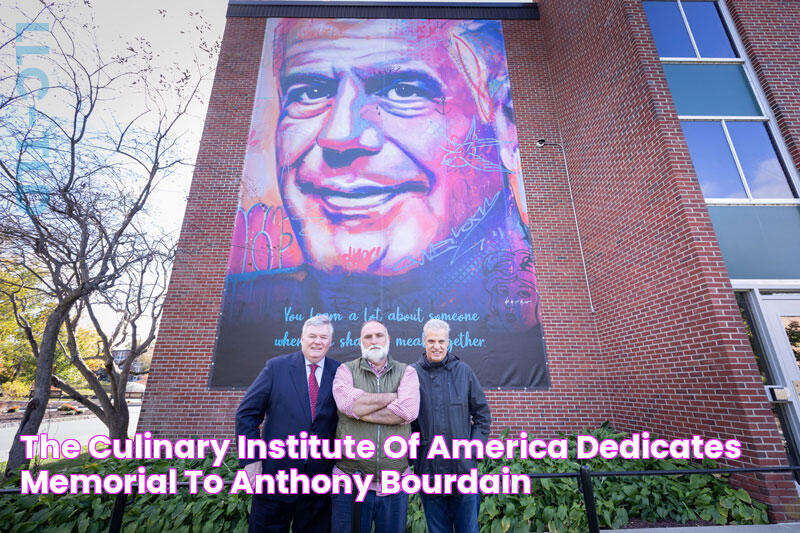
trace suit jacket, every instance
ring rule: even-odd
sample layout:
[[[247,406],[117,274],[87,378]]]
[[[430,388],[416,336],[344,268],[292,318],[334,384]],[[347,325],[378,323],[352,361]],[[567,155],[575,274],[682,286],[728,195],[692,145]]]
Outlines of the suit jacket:
[[[316,405],[316,415],[312,421],[304,357],[300,351],[270,359],[245,394],[236,412],[236,434],[245,436],[249,439],[259,439],[258,427],[264,421],[260,437],[268,443],[272,439],[285,439],[289,435],[299,436],[301,430],[316,435],[321,439],[334,439],[338,419],[337,410],[332,393],[333,379],[340,362],[326,357]],[[264,459],[262,473],[274,475],[279,470],[288,471],[294,468],[310,477],[319,474],[330,474],[335,461],[307,459],[307,461],[285,457],[281,459]],[[292,502],[298,495],[274,494],[271,498]],[[241,467],[255,460],[240,460]]]

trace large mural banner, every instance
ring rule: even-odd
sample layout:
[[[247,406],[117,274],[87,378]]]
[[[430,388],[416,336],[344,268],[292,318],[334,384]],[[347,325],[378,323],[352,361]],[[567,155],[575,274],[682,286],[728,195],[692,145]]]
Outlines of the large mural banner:
[[[451,350],[474,369],[484,387],[545,388],[549,385],[538,295],[502,27],[500,21],[269,19],[267,25],[210,382],[211,387],[247,387],[268,359],[298,349],[303,320],[321,312],[332,316],[335,328],[330,356],[343,361],[360,356],[359,334],[361,323],[374,318],[386,324],[391,339],[390,356],[407,363],[423,355],[422,326],[430,318],[442,318],[451,324]]]

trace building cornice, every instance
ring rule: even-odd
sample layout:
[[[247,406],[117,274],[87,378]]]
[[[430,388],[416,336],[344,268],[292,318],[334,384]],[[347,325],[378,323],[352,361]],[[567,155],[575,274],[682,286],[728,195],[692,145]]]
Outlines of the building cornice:
[[[473,3],[395,2],[370,2],[366,1],[332,2],[309,1],[305,2],[290,2],[247,0],[233,0],[228,3],[227,17],[288,18],[334,18],[383,19],[448,19],[471,20],[475,19],[504,20],[539,20],[538,3],[477,2]]]

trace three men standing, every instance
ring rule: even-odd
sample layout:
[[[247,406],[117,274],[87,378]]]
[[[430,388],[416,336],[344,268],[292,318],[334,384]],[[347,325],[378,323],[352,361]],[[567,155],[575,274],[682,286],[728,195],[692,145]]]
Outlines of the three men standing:
[[[332,340],[333,327],[328,316],[318,315],[304,322],[301,339],[301,351],[271,359],[245,394],[236,415],[236,433],[255,440],[259,437],[258,428],[263,421],[262,440],[281,439],[304,431],[324,439],[352,437],[357,440],[370,440],[375,444],[376,456],[367,459],[343,458],[334,466],[327,460],[270,459],[262,461],[241,461],[250,477],[294,468],[310,477],[319,474],[373,474],[374,480],[363,502],[355,502],[355,494],[254,495],[250,519],[250,531],[287,532],[291,523],[293,531],[347,533],[351,531],[371,532],[374,523],[376,533],[405,533],[408,503],[408,493],[382,494],[379,482],[383,471],[392,470],[404,475],[410,473],[408,460],[386,457],[383,443],[393,435],[409,440],[412,431],[420,432],[421,444],[414,466],[416,474],[465,474],[478,465],[471,459],[426,459],[433,436],[441,435],[446,439],[488,439],[492,416],[480,384],[472,369],[448,351],[450,326],[442,320],[432,319],[423,328],[424,355],[410,366],[389,357],[390,338],[386,327],[378,321],[368,321],[361,328],[361,357],[343,364],[325,357]],[[428,529],[432,533],[477,533],[480,495],[458,494],[421,496]]]
[[[414,466],[415,474],[466,474],[473,468],[478,468],[475,459],[426,459],[433,436],[441,435],[449,442],[453,439],[478,439],[484,442],[488,439],[491,422],[490,410],[479,381],[470,367],[448,351],[450,326],[442,320],[432,319],[423,326],[423,339],[425,353],[414,365],[419,379],[421,400],[418,419],[412,423],[413,430],[420,432],[421,444]],[[480,502],[480,494],[469,494],[431,495],[420,493],[429,533],[475,533],[479,531],[478,517]]]

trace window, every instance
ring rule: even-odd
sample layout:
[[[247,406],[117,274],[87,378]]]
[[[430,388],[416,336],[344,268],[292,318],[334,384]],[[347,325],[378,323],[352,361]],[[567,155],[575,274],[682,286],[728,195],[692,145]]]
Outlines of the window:
[[[706,199],[711,201],[758,202],[765,199],[795,202],[797,197],[796,178],[780,156],[781,148],[776,141],[774,126],[761,103],[747,74],[748,65],[736,44],[731,28],[726,25],[721,5],[714,1],[678,0],[646,0],[643,4],[701,188]]]
[[[762,117],[762,112],[741,65],[731,64],[664,64],[663,69],[669,85],[679,116],[725,116]]]

